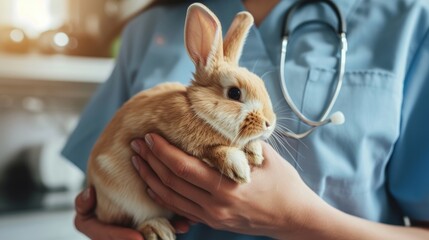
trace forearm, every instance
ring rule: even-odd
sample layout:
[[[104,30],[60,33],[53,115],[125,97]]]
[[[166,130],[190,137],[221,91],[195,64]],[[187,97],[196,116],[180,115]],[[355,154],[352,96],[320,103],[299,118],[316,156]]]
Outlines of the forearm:
[[[340,211],[321,201],[315,205],[318,207],[311,206],[306,217],[306,222],[302,222],[303,226],[296,231],[295,232],[281,233],[275,237],[279,239],[319,239],[334,240],[339,239],[343,240],[368,239],[378,239],[401,240],[405,239],[410,240],[420,240],[429,239],[429,228],[397,226],[373,222],[350,215]]]

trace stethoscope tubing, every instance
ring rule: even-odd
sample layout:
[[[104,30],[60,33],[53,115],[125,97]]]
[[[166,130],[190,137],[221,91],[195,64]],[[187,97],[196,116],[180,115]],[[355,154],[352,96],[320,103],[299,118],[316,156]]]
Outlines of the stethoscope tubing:
[[[291,109],[301,121],[311,127],[311,128],[306,131],[301,133],[285,132],[284,134],[289,137],[300,139],[307,136],[317,128],[333,121],[334,115],[336,119],[339,117],[343,120],[339,121],[341,125],[345,118],[341,112],[336,112],[328,118],[337,99],[341,90],[345,71],[346,58],[346,54],[348,46],[346,35],[346,22],[337,6],[331,0],[301,0],[292,5],[286,14],[283,30],[280,61],[280,75],[281,89],[284,97]],[[306,117],[296,106],[290,96],[286,85],[285,76],[285,65],[288,41],[291,32],[288,25],[293,15],[299,7],[312,3],[326,3],[333,9],[338,19],[338,36],[341,46],[339,63],[338,64],[338,80],[334,92],[328,105],[324,111],[321,117],[318,121],[314,121]]]

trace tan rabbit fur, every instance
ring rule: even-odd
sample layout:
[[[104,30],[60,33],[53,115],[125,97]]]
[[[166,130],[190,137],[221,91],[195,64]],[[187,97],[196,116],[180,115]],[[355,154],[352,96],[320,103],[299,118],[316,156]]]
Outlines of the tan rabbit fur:
[[[250,182],[250,165],[261,165],[263,160],[262,150],[259,140],[268,138],[274,129],[276,120],[269,97],[262,80],[246,69],[237,66],[248,31],[253,23],[253,17],[245,11],[237,14],[223,42],[220,23],[214,14],[202,4],[195,3],[189,7],[186,20],[185,33],[185,44],[188,52],[196,67],[194,78],[189,88],[177,83],[166,83],[140,93],[133,97],[120,108],[97,141],[90,156],[88,167],[88,184],[95,187],[97,196],[96,216],[103,222],[134,227],[142,233],[146,240],[158,239],[167,240],[175,239],[174,230],[167,219],[173,214],[160,207],[147,196],[145,183],[141,179],[131,163],[133,152],[130,147],[130,142],[136,138],[141,138],[147,133],[158,133],[179,148],[217,168],[226,176],[240,183]],[[239,89],[234,96],[232,88]]]

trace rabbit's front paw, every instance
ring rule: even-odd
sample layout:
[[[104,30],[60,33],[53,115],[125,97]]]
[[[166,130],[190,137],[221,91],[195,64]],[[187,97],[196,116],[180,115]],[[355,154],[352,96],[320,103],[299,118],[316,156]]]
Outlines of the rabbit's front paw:
[[[203,161],[207,162],[211,166],[216,167],[220,172],[236,182],[241,183],[246,183],[250,182],[250,168],[248,160],[245,153],[241,150],[235,147],[226,146],[218,145],[219,146],[209,147],[204,149],[206,155],[202,157]]]
[[[156,218],[145,221],[138,227],[138,229],[143,235],[145,240],[174,240],[176,239],[175,235],[175,231],[168,220],[165,218]]]
[[[260,142],[258,141],[253,141],[251,142],[250,142],[245,146],[244,151],[250,164],[257,166],[258,166],[262,165],[264,158],[262,152],[262,146]]]
[[[226,153],[226,156],[225,165],[223,169],[221,169],[223,173],[235,181],[239,183],[246,183],[250,182],[250,167],[248,161],[244,152],[236,148],[229,148]]]

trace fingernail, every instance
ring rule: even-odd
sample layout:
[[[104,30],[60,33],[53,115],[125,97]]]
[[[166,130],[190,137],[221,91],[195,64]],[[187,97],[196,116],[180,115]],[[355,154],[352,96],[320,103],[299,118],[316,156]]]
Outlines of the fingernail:
[[[137,171],[138,170],[140,169],[140,163],[139,159],[135,156],[133,156],[131,160],[132,160],[133,165]]]
[[[153,149],[152,148],[153,144],[153,140],[150,134],[146,134],[145,137],[146,144],[150,147],[149,148]]]
[[[139,143],[135,140],[131,142],[131,146],[134,151],[138,153],[140,152],[140,147]]]
[[[88,201],[90,197],[91,193],[91,192],[90,188],[87,188],[83,193],[82,198],[84,201]]]
[[[188,232],[189,230],[189,225],[178,224],[180,225],[176,225],[175,230],[177,234],[183,234]]]

